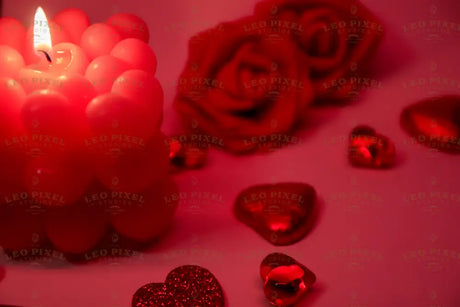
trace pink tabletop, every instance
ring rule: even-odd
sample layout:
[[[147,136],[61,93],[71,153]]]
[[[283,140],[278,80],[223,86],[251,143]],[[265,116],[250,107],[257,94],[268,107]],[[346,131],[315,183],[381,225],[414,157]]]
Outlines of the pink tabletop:
[[[359,100],[346,106],[316,108],[311,111],[308,128],[298,133],[300,140],[297,144],[270,154],[236,157],[218,150],[211,150],[207,167],[202,170],[183,173],[176,177],[183,196],[173,227],[166,237],[148,250],[129,258],[104,259],[84,265],[67,265],[59,268],[27,263],[14,265],[2,260],[6,273],[0,284],[0,303],[32,307],[92,306],[103,307],[128,307],[135,290],[148,282],[162,282],[169,271],[182,264],[197,264],[212,271],[223,286],[228,306],[267,306],[258,272],[260,262],[270,252],[284,252],[303,263],[318,276],[313,290],[297,305],[323,307],[379,306],[460,307],[460,229],[457,224],[460,218],[459,157],[434,151],[415,143],[399,126],[399,114],[404,107],[420,99],[438,93],[460,93],[460,17],[457,0],[435,1],[368,0],[363,3],[382,20],[388,32],[375,62],[379,73],[373,77],[382,85],[362,92]],[[165,90],[165,118],[163,129],[168,135],[179,131],[179,124],[171,105],[175,92],[175,83],[184,65],[187,54],[187,42],[190,36],[221,21],[230,20],[252,13],[255,0],[191,0],[143,1],[3,0],[3,15],[15,17],[28,24],[38,4],[51,16],[66,7],[78,7],[87,12],[92,22],[103,21],[115,12],[131,12],[147,20],[151,33],[151,47],[155,50],[159,62],[157,75]],[[294,181],[310,183],[319,194],[320,215],[316,226],[308,236],[296,244],[284,247],[275,247],[235,219],[232,213],[233,201],[241,190],[253,184]],[[356,124],[369,124],[396,142],[398,165],[390,170],[353,169],[347,162],[345,138]]]

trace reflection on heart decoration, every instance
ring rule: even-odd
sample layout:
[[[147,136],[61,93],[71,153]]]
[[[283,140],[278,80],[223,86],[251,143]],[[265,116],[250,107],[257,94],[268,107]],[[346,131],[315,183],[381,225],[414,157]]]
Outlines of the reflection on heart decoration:
[[[400,119],[400,123],[404,130],[410,134],[416,141],[429,147],[448,153],[460,154],[460,96],[448,95],[446,96],[432,97],[406,107],[402,112]]]
[[[349,161],[353,166],[373,168],[386,168],[392,166],[395,161],[395,147],[392,141],[387,137],[378,133],[371,127],[362,125],[363,126],[358,126],[353,129],[350,135],[348,154]]]
[[[313,187],[307,184],[301,183],[278,183],[276,184],[269,184],[252,186],[242,191],[238,196],[235,202],[234,209],[234,213],[239,220],[256,231],[264,238],[274,245],[288,245],[298,241],[303,238],[312,227],[314,216],[316,193]]]
[[[265,257],[260,266],[260,275],[264,283],[264,294],[271,304],[275,306],[290,306],[298,302],[303,295],[308,291],[316,280],[316,275],[302,264],[289,256],[281,253],[272,253]]]
[[[224,297],[222,289],[219,283],[213,274],[206,269],[195,265],[185,265],[172,270],[168,275],[164,283],[153,283],[147,284],[137,290],[132,299],[132,307],[174,307],[178,306],[191,307],[205,306],[214,307],[219,307],[224,306]]]

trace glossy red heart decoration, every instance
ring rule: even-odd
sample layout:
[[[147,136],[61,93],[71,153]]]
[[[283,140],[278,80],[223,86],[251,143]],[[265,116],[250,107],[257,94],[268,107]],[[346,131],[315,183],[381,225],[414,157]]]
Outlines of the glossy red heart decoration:
[[[355,166],[374,168],[384,168],[392,166],[395,160],[395,147],[392,141],[387,137],[378,133],[372,127],[361,125],[363,126],[358,126],[351,131],[350,138],[348,156],[350,163]]]
[[[224,306],[224,297],[222,289],[219,283],[213,274],[206,269],[195,265],[185,265],[172,270],[167,277],[165,283],[153,283],[147,284],[137,290],[132,299],[132,307],[150,307],[169,306],[173,307],[178,306],[190,307],[195,306],[211,306],[215,307]]]
[[[445,96],[435,97],[420,101],[404,109],[401,115],[400,122],[401,126],[417,141],[429,147],[437,149],[444,152],[457,154],[460,153],[460,96],[449,95]]]
[[[234,209],[234,213],[240,221],[252,228],[268,241],[276,245],[286,245],[291,244],[303,238],[311,228],[314,219],[313,214],[315,206],[316,193],[313,187],[307,184],[301,183],[279,183],[275,184],[258,185],[250,187],[240,193],[235,202]]]
[[[272,253],[265,257],[260,266],[260,274],[264,284],[264,294],[271,304],[275,306],[289,306],[294,304],[300,300],[300,299],[314,283],[316,280],[316,275],[302,264],[289,256],[281,253]]]
[[[175,167],[174,170],[177,171],[184,169],[197,169],[202,167],[205,165],[207,158],[207,149],[198,147],[193,145],[182,142],[176,138],[169,138],[168,141],[170,149],[169,157],[171,165]]]

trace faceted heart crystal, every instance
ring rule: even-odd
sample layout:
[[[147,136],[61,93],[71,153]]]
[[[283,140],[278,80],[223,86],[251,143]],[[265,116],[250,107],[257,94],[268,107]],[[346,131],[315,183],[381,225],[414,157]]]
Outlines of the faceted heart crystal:
[[[444,152],[457,154],[460,153],[460,96],[456,96],[450,95],[430,98],[411,105],[403,110],[400,120],[401,126],[418,142],[427,146]]]
[[[358,126],[352,130],[350,137],[348,156],[350,163],[355,166],[374,168],[384,168],[392,166],[395,160],[395,148],[393,142],[386,136],[376,133],[374,129],[368,126]]]
[[[205,165],[207,158],[207,150],[204,148],[200,148],[191,144],[186,143],[181,141],[177,138],[171,138],[167,141],[169,142],[170,152],[169,154],[170,162],[175,168],[174,170],[178,171],[182,169],[197,169],[202,167]]]
[[[266,297],[273,306],[289,306],[295,304],[303,296],[316,280],[316,275],[303,265],[287,255],[280,253],[273,253],[264,258],[261,264],[260,271],[261,278],[264,282],[264,292]]]
[[[297,265],[292,265],[290,266],[281,266],[274,269],[268,274],[265,282],[264,289],[265,294],[274,306],[288,306],[296,303],[299,299],[306,291],[306,286],[302,278],[305,272]]]
[[[303,238],[312,227],[314,207],[316,196],[314,188],[308,184],[300,183],[279,183],[275,184],[259,185],[250,187],[240,193],[236,200],[234,207],[234,212],[237,218],[242,222],[252,228],[268,241],[276,245],[286,245],[291,244]]]

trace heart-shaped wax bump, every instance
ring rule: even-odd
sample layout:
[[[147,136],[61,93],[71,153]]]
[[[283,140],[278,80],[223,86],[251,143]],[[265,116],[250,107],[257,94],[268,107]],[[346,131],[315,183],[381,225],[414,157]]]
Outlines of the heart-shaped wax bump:
[[[234,209],[234,213],[240,221],[252,228],[268,241],[275,245],[288,245],[296,242],[304,237],[311,228],[314,220],[313,212],[315,207],[316,193],[313,187],[307,184],[301,183],[279,183],[275,184],[257,185],[246,189],[239,194],[235,202]]]
[[[405,108],[401,114],[400,123],[403,128],[407,132],[418,142],[435,149],[445,152],[459,154],[460,152],[460,96],[449,95],[426,99]]]
[[[123,204],[122,202],[115,211],[110,210],[110,221],[117,232],[125,237],[140,243],[146,243],[158,238],[165,234],[170,227],[178,204],[178,193],[177,186],[171,178],[164,176],[162,181],[154,184],[144,191],[140,193],[132,193],[112,192],[111,195],[116,195],[116,197],[129,195],[128,199],[123,199]]]
[[[281,253],[272,253],[265,257],[260,266],[260,274],[264,284],[264,294],[271,304],[275,306],[289,306],[294,304],[300,300],[300,299],[314,283],[316,280],[316,275],[303,265],[291,257]]]
[[[183,306],[192,307],[211,306],[215,307],[224,306],[224,297],[222,289],[219,283],[213,274],[208,270],[199,266],[193,265],[185,265],[172,270],[167,277],[165,283],[153,283],[147,284],[137,290],[133,297],[132,303],[132,307],[157,307],[161,306],[168,307]]]
[[[395,160],[395,147],[392,141],[387,137],[378,133],[371,127],[362,125],[355,128],[351,131],[348,152],[348,157],[351,164],[355,166],[374,168],[386,168],[392,166]]]

